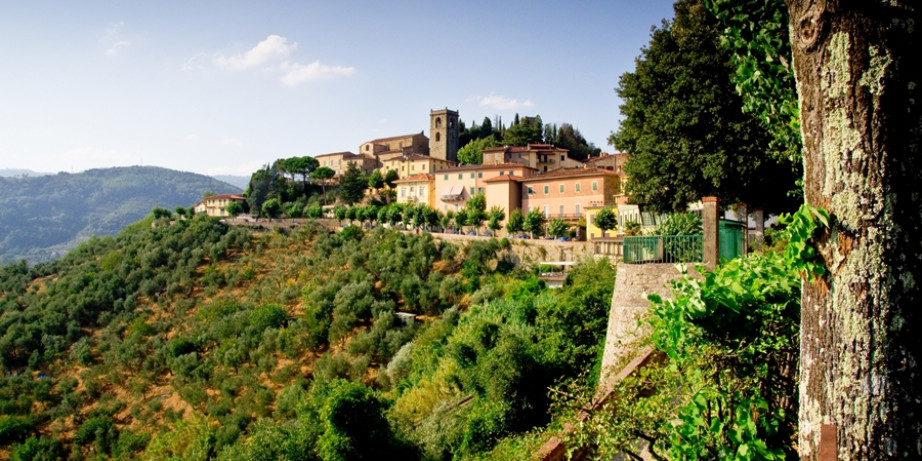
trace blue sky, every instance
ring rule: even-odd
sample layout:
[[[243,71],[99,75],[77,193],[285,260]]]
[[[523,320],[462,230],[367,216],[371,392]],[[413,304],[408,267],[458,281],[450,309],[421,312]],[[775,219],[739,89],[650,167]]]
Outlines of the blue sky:
[[[621,73],[631,71],[641,48],[649,42],[651,27],[672,16],[672,2],[661,0],[635,1],[342,1],[218,1],[6,2],[0,16],[0,168],[24,168],[42,172],[77,171],[109,166],[152,165],[199,173],[246,175],[277,158],[357,150],[360,144],[371,139],[428,131],[429,109],[457,109],[466,125],[499,115],[507,125],[515,115],[540,115],[545,123],[571,123],[602,150],[612,152],[605,139],[619,124],[618,99],[614,91]]]

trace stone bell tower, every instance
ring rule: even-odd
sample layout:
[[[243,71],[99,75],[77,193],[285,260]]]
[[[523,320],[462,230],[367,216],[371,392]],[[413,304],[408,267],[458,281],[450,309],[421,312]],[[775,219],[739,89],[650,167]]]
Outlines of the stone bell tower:
[[[446,109],[438,110],[430,110],[430,157],[442,159],[457,162],[457,152],[459,148],[459,136],[460,132],[458,112]]]

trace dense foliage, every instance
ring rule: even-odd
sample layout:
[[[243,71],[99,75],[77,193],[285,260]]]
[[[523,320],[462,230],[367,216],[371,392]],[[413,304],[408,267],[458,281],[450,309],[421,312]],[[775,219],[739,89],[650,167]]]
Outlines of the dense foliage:
[[[53,260],[91,236],[103,236],[114,235],[126,226],[143,218],[155,206],[171,209],[178,206],[189,207],[202,199],[204,193],[240,193],[239,189],[206,176],[154,167],[138,166],[90,170],[74,174],[64,173],[34,177],[0,178],[0,265],[24,259],[33,264]]]
[[[674,282],[670,299],[651,296],[652,306],[648,321],[652,328],[651,339],[661,358],[614,386],[612,403],[596,414],[573,436],[572,446],[592,446],[599,458],[617,453],[637,454],[638,447],[645,447],[656,457],[671,459],[787,459],[796,457],[798,352],[799,340],[801,277],[822,273],[810,243],[816,232],[829,222],[826,212],[805,206],[798,212],[782,218],[784,229],[776,233],[776,243],[769,251],[727,261],[711,273],[697,267],[702,276],[687,276]]]
[[[789,160],[796,169],[800,167],[801,153],[800,118],[789,36],[787,6],[783,0],[705,0],[706,6],[723,24],[722,43],[731,51],[733,62],[736,68],[732,78],[743,101],[743,109],[757,116],[773,136],[771,151],[774,155]]]
[[[501,145],[512,146],[524,146],[530,143],[545,143],[569,150],[569,157],[579,160],[584,160],[590,157],[599,155],[602,151],[592,143],[587,141],[580,132],[571,124],[543,123],[540,115],[520,117],[517,113],[511,123],[507,128],[498,116],[495,122],[486,117],[480,126],[475,121],[470,128],[461,123],[460,144],[461,148],[458,152],[458,161],[463,164],[479,164],[482,160],[482,149]]]
[[[755,116],[742,111],[743,103],[731,78],[735,69],[729,52],[722,46],[719,21],[697,0],[680,0],[675,5],[675,19],[654,30],[649,46],[643,49],[635,70],[622,76],[617,91],[624,101],[621,107],[624,118],[618,131],[610,137],[610,142],[618,148],[631,153],[624,172],[632,179],[627,183],[627,192],[634,201],[662,210],[684,211],[688,205],[706,196],[716,196],[726,203],[745,203],[772,211],[789,211],[797,206],[787,194],[798,176],[789,161],[766,155],[772,136]]]
[[[270,217],[265,211],[284,212],[292,217],[300,217],[310,198],[315,197],[314,203],[320,203],[325,195],[327,182],[335,173],[331,168],[318,166],[318,161],[312,156],[296,156],[288,158],[281,158],[260,168],[251,175],[248,186],[244,194],[247,199],[247,208],[253,215]],[[273,200],[276,204],[265,207],[266,203]]]
[[[549,293],[528,267],[516,267],[505,240],[481,240],[462,247],[434,240],[430,235],[387,231],[369,207],[344,209],[356,219],[375,216],[373,229],[349,226],[334,234],[309,222],[295,228],[271,230],[230,227],[204,216],[179,221],[164,208],[113,237],[91,239],[59,261],[30,268],[24,264],[5,265],[0,273],[0,367],[0,452],[14,459],[413,459],[486,458],[498,440],[548,423],[548,386],[597,366],[614,274],[607,260],[574,268],[568,288]],[[407,218],[424,225],[433,218],[407,208]],[[405,321],[407,312],[421,317]]]
[[[662,363],[651,365],[615,386],[612,404],[597,412],[573,438],[574,446],[593,446],[599,458],[616,453],[637,453],[639,440],[656,455],[671,459],[785,459],[796,456],[793,444],[797,418],[796,387],[800,278],[777,252],[732,260],[700,279],[689,277],[675,282],[671,299],[665,300],[654,296],[650,320],[653,327],[653,343],[665,358]]]

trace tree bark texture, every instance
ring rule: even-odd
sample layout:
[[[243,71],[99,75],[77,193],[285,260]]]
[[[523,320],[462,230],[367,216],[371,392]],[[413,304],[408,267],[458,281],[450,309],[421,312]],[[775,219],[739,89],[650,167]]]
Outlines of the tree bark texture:
[[[864,0],[787,0],[804,144],[805,198],[808,204],[827,209],[834,219],[818,243],[819,255],[828,270],[824,276],[804,284],[802,299],[800,408],[798,448],[803,459],[821,459],[821,443],[839,459],[922,459],[922,379],[918,368],[922,346],[922,294],[922,160],[920,156],[920,70],[922,66],[919,3],[909,0],[878,1]]]

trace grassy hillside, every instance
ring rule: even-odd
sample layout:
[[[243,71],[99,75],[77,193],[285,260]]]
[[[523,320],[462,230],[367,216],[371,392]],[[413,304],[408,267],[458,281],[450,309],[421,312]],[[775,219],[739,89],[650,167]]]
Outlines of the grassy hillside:
[[[200,200],[204,192],[227,193],[240,193],[239,189],[206,176],[161,168],[136,166],[130,167],[90,170],[75,174],[64,173],[35,177],[0,178],[0,264],[24,259],[32,263],[53,260],[93,235],[100,236],[113,235],[128,225],[141,219],[155,206],[172,209],[178,206],[188,207]]]
[[[336,235],[311,224],[290,232],[230,228],[201,215],[194,220],[144,219],[112,237],[90,239],[58,261],[31,267],[19,263],[2,267],[0,280],[0,458],[27,459],[374,459],[521,459],[535,447],[513,438],[550,422],[548,387],[594,367],[600,354],[614,274],[607,261],[579,266],[572,274],[568,288],[548,292],[528,268],[510,265],[501,240],[480,241],[465,247],[434,241],[429,234],[413,235],[382,230],[362,231],[352,226]],[[498,440],[517,440],[500,455],[493,451]],[[416,322],[401,323],[397,312],[418,314]]]

